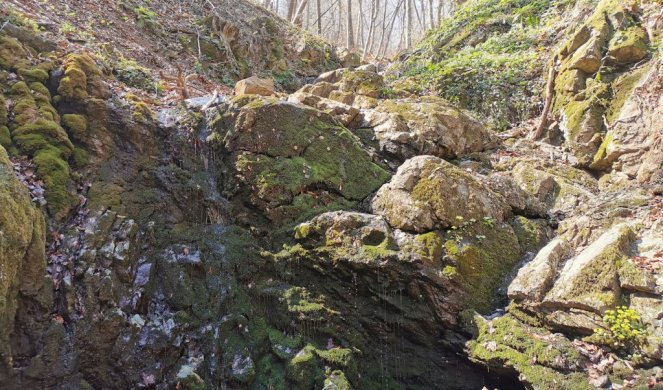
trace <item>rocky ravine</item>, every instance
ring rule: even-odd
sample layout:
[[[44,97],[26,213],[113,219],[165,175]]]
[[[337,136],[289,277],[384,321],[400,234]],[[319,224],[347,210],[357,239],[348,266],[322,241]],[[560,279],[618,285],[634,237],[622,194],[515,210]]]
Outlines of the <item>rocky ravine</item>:
[[[372,65],[330,71],[291,95],[238,95],[206,109],[195,101],[154,111],[142,101],[116,92],[113,77],[101,70],[94,55],[80,50],[65,56],[39,34],[15,27],[0,31],[0,199],[0,338],[0,386],[10,388],[396,388],[533,388],[574,389],[660,386],[663,336],[663,224],[663,78],[663,57],[648,47],[661,33],[646,26],[646,15],[627,16],[633,12],[612,1],[603,1],[562,50],[554,112],[560,119],[560,133],[552,126],[546,142],[498,137],[469,114],[436,97],[418,97],[396,89],[386,98],[384,80]],[[627,351],[590,338],[606,310],[619,305],[637,310],[647,331],[635,350]],[[599,105],[583,87],[570,97],[567,85],[592,87],[582,64],[620,58],[613,82],[606,75],[598,82],[610,84],[609,114],[604,125],[591,120]],[[622,48],[612,56],[590,50],[596,38]],[[639,28],[648,33],[643,57],[638,50],[644,42],[618,38]],[[568,106],[583,103],[582,120],[573,121]]]

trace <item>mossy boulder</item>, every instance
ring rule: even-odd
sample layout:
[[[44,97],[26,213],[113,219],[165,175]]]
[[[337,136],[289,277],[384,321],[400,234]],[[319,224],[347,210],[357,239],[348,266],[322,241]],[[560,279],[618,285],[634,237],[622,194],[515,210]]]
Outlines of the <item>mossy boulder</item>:
[[[18,180],[4,148],[0,146],[0,203],[4,206],[0,207],[0,375],[7,370],[7,364],[11,364],[11,338],[14,331],[15,316],[19,302],[19,296],[34,299],[34,315],[39,317],[39,310],[43,309],[45,314],[50,308],[50,302],[44,300],[50,296],[43,293],[50,292],[50,286],[44,283],[44,276],[46,272],[45,241],[45,223],[40,211],[32,205],[28,191]]]
[[[431,156],[418,156],[407,161],[400,167],[392,180],[378,191],[372,203],[372,207],[377,214],[384,216],[391,226],[407,231],[421,233],[437,229],[446,229],[458,224],[458,221],[481,220],[485,218],[493,218],[499,222],[504,222],[511,212],[511,209],[503,197],[486,188],[480,181],[467,172],[439,158]]]
[[[638,62],[647,56],[648,52],[648,47],[647,43],[648,39],[646,31],[641,26],[633,26],[623,30],[618,30],[609,42],[608,53],[618,64],[628,64]]]
[[[383,152],[391,156],[395,156],[400,162],[420,154],[432,155],[443,158],[450,158],[469,153],[482,151],[494,145],[493,135],[477,120],[464,111],[453,106],[447,101],[434,95],[414,99],[380,100],[374,110],[369,110],[364,116],[362,127],[372,128]]]
[[[225,188],[236,197],[241,196],[266,215],[268,219],[277,224],[303,219],[331,208],[349,207],[367,196],[387,180],[388,173],[373,162],[356,137],[326,114],[309,107],[268,98],[244,96],[234,99],[227,108],[227,114],[215,121],[215,132],[223,137],[223,147],[229,154],[227,159],[236,180],[236,188],[229,187]]]
[[[635,238],[632,228],[624,224],[619,224],[611,228],[575,257],[566,262],[550,291],[546,295],[543,301],[544,305],[556,308],[574,308],[602,314],[606,309],[616,306],[619,302],[621,291],[618,281],[618,273],[619,265],[628,258],[629,249]]]
[[[75,53],[67,56],[64,67],[64,76],[60,82],[58,89],[58,94],[64,99],[71,102],[83,102],[91,97],[104,99],[110,97],[110,92],[106,84],[104,83],[102,74],[91,55],[87,53]]]
[[[530,388],[556,388],[574,390],[582,390],[590,388],[584,373],[576,372],[569,372],[571,368],[579,366],[583,359],[570,340],[559,334],[552,334],[547,330],[527,325],[519,321],[510,314],[491,320],[487,320],[478,315],[474,316],[473,323],[478,333],[478,337],[467,343],[468,354],[471,360],[484,365],[491,371],[506,373],[514,370],[519,376],[520,381]]]

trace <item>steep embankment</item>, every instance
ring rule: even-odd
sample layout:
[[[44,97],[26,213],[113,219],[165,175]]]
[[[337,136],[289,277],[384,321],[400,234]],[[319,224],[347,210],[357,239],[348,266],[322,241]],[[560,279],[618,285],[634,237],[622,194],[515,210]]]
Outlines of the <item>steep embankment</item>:
[[[371,389],[578,388],[658,385],[661,358],[662,148],[661,9],[650,2],[634,8],[611,1],[550,3],[476,0],[433,35],[402,67],[406,77],[388,83],[373,65],[329,71],[289,96],[258,87],[257,94],[179,102],[182,90],[169,96],[132,82],[95,42],[113,41],[122,55],[148,66],[149,84],[178,65],[192,66],[191,47],[172,57],[162,55],[158,46],[191,35],[165,16],[180,3],[160,2],[147,14],[135,2],[109,6],[105,26],[83,41],[69,32],[32,30],[33,23],[14,12],[0,34],[0,197],[17,205],[0,211],[0,325],[2,329],[0,388],[350,388]],[[545,85],[546,57],[558,59],[550,124],[541,143],[519,136],[531,123],[500,136],[474,117],[491,118],[502,124],[536,117],[539,95],[526,88]],[[272,36],[254,35],[255,23],[284,25],[246,3],[230,9],[212,1],[211,12],[236,28],[236,42],[274,42]],[[451,99],[467,89],[466,99],[454,100],[476,112],[460,109],[439,96],[419,96],[407,86],[439,79],[437,92]],[[57,14],[80,25],[87,15],[61,9],[38,8],[22,1],[14,7],[45,19]],[[239,45],[231,49],[261,74],[276,74],[262,51],[254,58]],[[527,35],[547,52],[520,45],[500,58],[499,42],[517,42]],[[219,90],[223,69],[212,66],[206,82],[191,85]],[[422,63],[450,70],[451,78],[415,71]],[[494,104],[484,106],[490,83],[505,86]],[[312,69],[286,57],[287,68],[306,75]],[[623,304],[619,329],[605,312]],[[143,47],[154,49],[154,65],[140,53]],[[527,95],[534,101],[522,112],[516,109]],[[463,71],[453,71],[452,57],[464,62]],[[596,112],[606,120],[600,127],[592,119]],[[284,47],[299,47],[284,34]],[[486,55],[478,65],[469,60]],[[591,144],[582,138],[593,131]]]

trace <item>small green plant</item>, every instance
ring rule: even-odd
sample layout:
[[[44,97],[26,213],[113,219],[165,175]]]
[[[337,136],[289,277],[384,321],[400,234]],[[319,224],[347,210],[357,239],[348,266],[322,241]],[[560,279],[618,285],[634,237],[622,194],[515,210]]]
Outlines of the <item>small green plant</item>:
[[[484,217],[483,220],[483,224],[488,227],[493,227],[497,221],[494,217]]]
[[[137,20],[137,24],[141,27],[146,28],[152,31],[152,32],[156,32],[158,24],[157,19],[157,14],[153,11],[146,7],[141,6],[133,9],[135,15]]]
[[[64,22],[60,27],[60,29],[61,33],[66,34],[71,34],[75,32],[76,30],[76,29],[73,25],[68,22]]]
[[[620,306],[613,310],[607,310],[604,315],[603,320],[607,324],[607,329],[601,328],[594,329],[594,338],[600,343],[617,347],[635,347],[642,342],[646,335],[646,330],[641,320],[641,316],[633,309],[624,306]]]

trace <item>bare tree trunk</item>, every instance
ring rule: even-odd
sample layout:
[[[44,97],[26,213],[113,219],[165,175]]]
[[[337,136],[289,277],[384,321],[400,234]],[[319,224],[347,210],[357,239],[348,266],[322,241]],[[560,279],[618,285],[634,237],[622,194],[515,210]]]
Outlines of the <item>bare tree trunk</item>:
[[[409,49],[412,45],[412,31],[413,27],[412,12],[412,0],[405,0],[405,13],[404,17],[405,21],[405,32],[404,36],[405,38],[405,46]]]
[[[363,48],[363,55],[362,59],[365,59],[367,55],[371,52],[374,44],[374,38],[377,18],[379,10],[380,4],[380,0],[371,0],[371,10],[370,17],[371,15],[370,21],[368,35],[366,42]]]
[[[290,0],[287,13],[287,20],[291,22],[292,22],[296,12],[297,6],[297,0]]]
[[[434,0],[428,0],[429,18],[430,29],[434,29],[435,28],[434,11],[434,5],[433,7]]]
[[[294,24],[299,27],[302,27],[302,22],[304,14],[304,12],[306,9],[308,2],[308,0],[301,0],[294,16],[291,20],[292,20],[293,24]]]
[[[383,47],[380,56],[383,57],[386,53],[390,46],[394,27],[397,17],[401,16],[399,11],[400,11],[402,7],[405,0],[400,0],[393,12],[391,17],[391,21],[388,30],[387,38],[386,43]],[[399,49],[404,36],[404,34],[400,34]],[[401,25],[405,25],[402,22]]]
[[[352,0],[346,0],[346,18],[347,22],[346,23],[347,34],[346,39],[346,45],[348,49],[353,49],[355,40],[354,39],[353,23],[352,8]]]
[[[316,0],[316,11],[317,23],[316,21],[317,27],[318,35],[322,35],[322,24],[321,5],[321,0]]]

